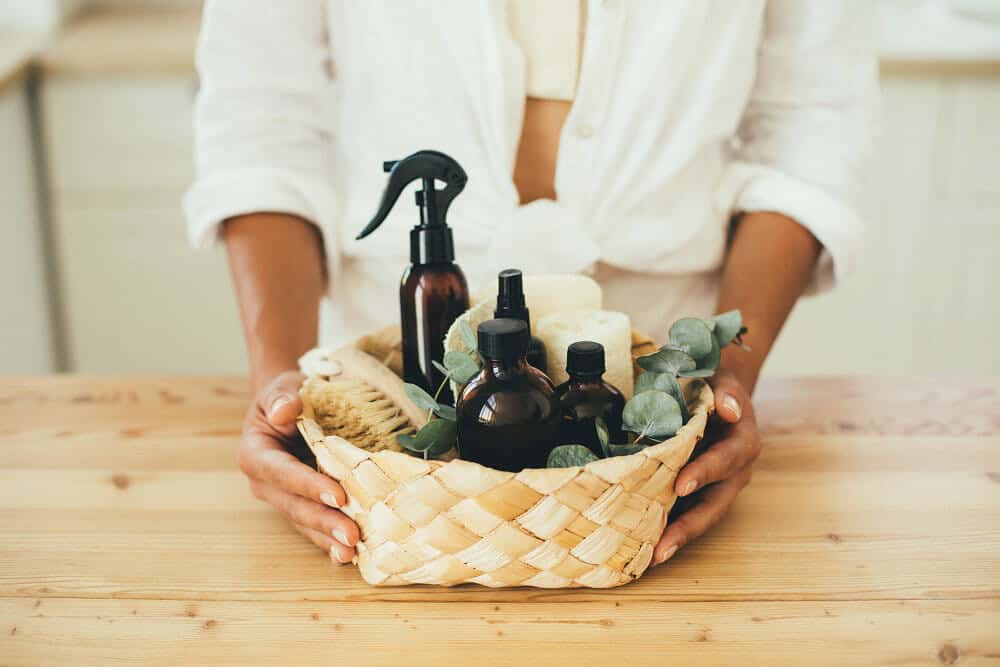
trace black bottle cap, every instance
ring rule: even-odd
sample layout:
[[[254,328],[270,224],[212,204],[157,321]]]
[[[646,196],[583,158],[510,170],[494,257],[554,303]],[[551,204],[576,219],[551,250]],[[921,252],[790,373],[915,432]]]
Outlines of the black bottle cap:
[[[494,314],[494,318],[509,318],[522,320],[530,324],[529,310],[526,305],[523,289],[523,273],[518,269],[505,269],[498,274],[498,291],[496,308]]]
[[[606,371],[605,360],[605,351],[602,344],[591,341],[579,341],[571,344],[567,351],[567,362],[566,369],[568,374],[572,376],[590,377],[602,375]]]
[[[525,355],[530,337],[527,324],[523,320],[504,318],[498,318],[486,321],[480,324],[477,331],[478,343],[478,349],[483,358],[495,360],[511,360]]]

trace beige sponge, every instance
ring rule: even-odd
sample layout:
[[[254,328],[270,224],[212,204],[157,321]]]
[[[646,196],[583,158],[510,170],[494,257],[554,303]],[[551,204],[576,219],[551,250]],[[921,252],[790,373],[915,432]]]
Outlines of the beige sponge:
[[[615,386],[628,398],[632,396],[633,382],[633,368],[631,352],[632,338],[630,319],[625,313],[593,309],[568,312],[557,312],[543,318],[533,327],[535,335],[545,343],[548,360],[548,376],[558,385],[567,380],[566,365],[566,350],[573,342],[588,340],[601,343],[605,349],[607,371],[604,376],[605,381]]]

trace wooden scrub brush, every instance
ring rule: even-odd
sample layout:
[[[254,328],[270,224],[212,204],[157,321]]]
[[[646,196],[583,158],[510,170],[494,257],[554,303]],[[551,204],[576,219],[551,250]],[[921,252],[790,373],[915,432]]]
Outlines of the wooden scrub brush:
[[[342,438],[367,451],[402,451],[396,440],[396,435],[413,433],[426,422],[427,414],[412,403],[405,394],[402,380],[373,357],[354,347],[346,347],[330,352],[320,349],[312,350],[299,360],[300,369],[308,377],[301,389],[304,408],[302,417],[315,421],[326,435]]]

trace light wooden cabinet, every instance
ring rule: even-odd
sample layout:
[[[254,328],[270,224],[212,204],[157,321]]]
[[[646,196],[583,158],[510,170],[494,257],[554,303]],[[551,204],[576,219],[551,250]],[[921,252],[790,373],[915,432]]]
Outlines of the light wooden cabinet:
[[[51,372],[55,367],[51,315],[38,196],[29,111],[23,80],[0,87],[0,203],[4,204],[0,218],[0,370],[0,374],[30,374]]]
[[[193,178],[191,113],[196,82],[193,75],[165,74],[139,76],[55,74],[45,77],[42,92],[42,116],[50,184],[51,215],[65,328],[68,365],[72,371],[110,373],[245,373],[244,348],[224,258],[219,252],[196,252],[188,245],[181,207],[182,194]]]
[[[996,341],[1000,318],[1000,76],[916,75],[884,76],[882,133],[864,208],[867,231],[866,247],[856,273],[834,292],[799,302],[764,372],[775,374],[840,374],[939,375],[1000,373],[1000,355]]]

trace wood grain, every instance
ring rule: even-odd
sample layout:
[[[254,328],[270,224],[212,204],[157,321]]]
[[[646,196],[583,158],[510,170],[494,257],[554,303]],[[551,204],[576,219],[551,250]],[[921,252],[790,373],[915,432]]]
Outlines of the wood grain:
[[[800,603],[670,603],[613,601],[542,605],[530,603],[491,604],[487,603],[357,604],[330,602],[241,604],[233,602],[188,603],[176,601],[69,600],[36,599],[0,600],[0,655],[11,664],[32,664],[44,655],[46,664],[247,665],[330,664],[357,665],[501,665],[562,664],[619,665],[626,656],[630,665],[820,664],[898,666],[940,664],[991,665],[1000,657],[995,629],[1000,623],[1000,604],[984,601],[942,602]]]
[[[718,528],[633,585],[609,591],[562,591],[367,587],[352,566],[337,567],[250,495],[234,464],[239,424],[249,396],[246,381],[236,378],[125,378],[56,377],[0,379],[0,664],[281,664],[298,663],[397,664],[403,649],[410,664],[437,664],[448,655],[490,664],[522,664],[546,655],[561,661],[620,662],[620,649],[636,664],[688,663],[727,664],[747,659],[785,664],[994,664],[1000,652],[1000,488],[1000,380],[788,379],[763,383],[757,403],[766,444],[752,484]]]

